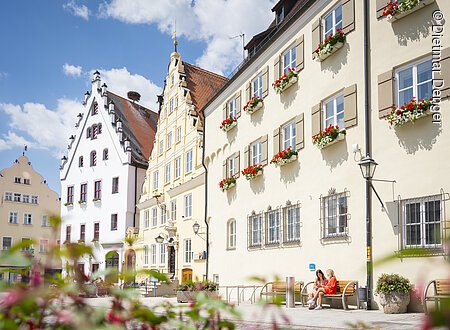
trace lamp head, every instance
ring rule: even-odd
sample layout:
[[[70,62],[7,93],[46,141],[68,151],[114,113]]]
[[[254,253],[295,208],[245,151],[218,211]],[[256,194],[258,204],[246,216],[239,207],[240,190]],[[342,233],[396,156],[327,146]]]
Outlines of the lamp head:
[[[364,179],[371,179],[373,178],[376,167],[378,164],[368,155],[366,155],[359,163],[360,168]]]

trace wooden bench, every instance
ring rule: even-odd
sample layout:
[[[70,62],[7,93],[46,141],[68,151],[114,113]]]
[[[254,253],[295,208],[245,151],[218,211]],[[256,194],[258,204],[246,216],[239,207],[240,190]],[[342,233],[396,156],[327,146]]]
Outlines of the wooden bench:
[[[344,310],[348,310],[348,305],[347,301],[349,297],[356,297],[356,305],[358,309],[360,305],[358,293],[358,281],[348,280],[337,280],[337,287],[336,294],[328,295],[327,294],[323,296],[323,299],[341,299]],[[302,291],[301,296],[302,305],[305,306],[308,299],[308,293],[307,289],[309,285],[313,285],[314,283],[313,281],[308,283],[304,286]]]
[[[437,279],[429,282],[424,291],[423,300],[424,312],[427,313],[427,301],[434,301],[436,309],[439,308],[439,304],[440,300],[445,299],[450,299],[450,279]],[[434,295],[428,297],[428,291],[432,284],[434,288]]]
[[[265,296],[267,301],[267,297],[272,297],[272,301],[275,302],[275,297],[282,297],[281,301],[285,301],[286,293],[286,282],[280,281],[275,281],[273,282],[269,282],[264,285],[261,290],[260,295],[261,300]],[[303,285],[302,281],[298,282],[295,282],[294,287],[294,297],[298,297],[301,298],[301,294]],[[294,302],[298,300],[294,298]]]

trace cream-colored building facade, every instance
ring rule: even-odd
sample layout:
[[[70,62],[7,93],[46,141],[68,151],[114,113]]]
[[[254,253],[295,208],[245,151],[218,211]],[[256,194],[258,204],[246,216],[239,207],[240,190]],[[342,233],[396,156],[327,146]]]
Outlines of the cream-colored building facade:
[[[450,82],[449,37],[433,35],[433,25],[443,24],[433,13],[437,11],[450,18],[450,2],[441,0],[422,1],[417,10],[396,20],[380,16],[387,1],[369,1],[369,96],[365,97],[364,58],[364,14],[363,1],[348,0],[290,1],[281,0],[274,7],[275,20],[266,31],[254,37],[246,46],[250,56],[223,88],[205,107],[205,160],[208,170],[208,219],[210,226],[210,277],[222,285],[251,284],[250,275],[270,279],[294,275],[299,282],[313,280],[315,269],[334,269],[338,279],[358,280],[361,287],[366,285],[366,234],[365,185],[358,163],[368,152],[378,164],[374,179],[392,180],[387,182],[374,180],[373,184],[384,205],[385,211],[373,193],[372,202],[374,281],[383,272],[396,272],[408,277],[417,286],[428,280],[447,277],[449,272],[443,241],[450,218],[447,211],[450,188],[448,155],[450,150],[450,122],[445,118],[449,111],[448,88]],[[440,109],[441,115],[426,116],[397,128],[390,128],[385,118],[388,108],[412,97],[427,98],[438,88],[442,93],[442,99],[435,98],[433,111]],[[318,44],[341,27],[346,36],[343,46],[321,61],[314,52]],[[314,145],[313,137],[331,124],[346,130],[337,140],[321,149]],[[298,80],[279,95],[271,85],[289,68],[298,71]],[[269,164],[273,156],[289,146],[299,152],[296,160],[279,167]],[[246,113],[243,107],[253,95],[263,98],[264,107],[251,114]],[[251,164],[263,165],[262,174],[248,182],[240,172]],[[229,114],[237,116],[237,125],[227,132],[218,127]],[[236,177],[236,185],[223,193],[218,185],[222,179]],[[370,126],[365,128],[365,103],[369,100]],[[432,76],[445,79],[445,87],[433,86]],[[425,253],[406,257],[404,252],[414,247]],[[393,254],[399,258],[385,263],[376,262]],[[367,129],[371,139],[368,151],[365,145]],[[431,48],[438,38],[442,47]],[[441,73],[433,71],[439,61]]]
[[[205,227],[204,220],[205,177],[202,162],[202,117],[199,117],[198,111],[206,102],[225,82],[225,78],[182,61],[180,54],[175,51],[171,55],[163,94],[160,98],[160,113],[154,147],[152,151],[147,172],[138,206],[140,217],[139,231],[137,241],[133,247],[136,251],[136,269],[154,269],[180,281],[203,279],[206,263]],[[198,234],[194,233],[193,226],[196,222],[200,226]],[[155,241],[158,236],[161,242]]]
[[[11,167],[4,169],[0,172],[0,194],[1,198],[0,209],[0,228],[1,250],[7,250],[12,246],[25,240],[31,240],[35,242],[25,251],[32,255],[36,261],[42,265],[42,270],[61,271],[61,263],[54,260],[47,260],[49,248],[55,245],[59,239],[59,230],[54,230],[50,223],[50,216],[60,216],[60,201],[57,193],[49,188],[43,177],[34,170],[28,158],[23,154],[15,160]],[[1,279],[11,282],[17,280],[18,273],[0,272]],[[19,264],[11,268],[21,268]],[[8,267],[12,265],[1,265],[0,267]]]

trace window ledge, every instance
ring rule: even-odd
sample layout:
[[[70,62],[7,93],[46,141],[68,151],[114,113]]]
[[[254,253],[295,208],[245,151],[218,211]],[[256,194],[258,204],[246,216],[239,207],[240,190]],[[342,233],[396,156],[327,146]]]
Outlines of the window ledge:
[[[395,255],[400,258],[404,258],[423,257],[444,256],[445,254],[443,248],[428,248],[422,247],[424,248],[416,248],[404,249],[395,252]]]
[[[392,23],[402,18],[411,14],[416,11],[421,9],[426,6],[436,1],[434,0],[419,0],[419,3],[413,8],[407,11],[399,13],[399,14],[392,16],[388,16],[387,19],[389,23]]]

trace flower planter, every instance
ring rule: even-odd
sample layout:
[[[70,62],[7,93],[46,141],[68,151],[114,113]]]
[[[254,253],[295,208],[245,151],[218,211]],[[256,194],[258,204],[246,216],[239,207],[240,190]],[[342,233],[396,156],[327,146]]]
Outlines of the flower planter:
[[[73,205],[73,203],[65,203],[64,206],[68,207],[72,207]]]
[[[253,176],[246,176],[246,178],[248,181],[252,180],[261,175],[262,175],[263,171],[261,170],[260,170]]]
[[[237,125],[237,121],[234,121],[233,123],[226,127],[221,128],[223,129],[223,131],[227,132],[229,131]]]
[[[201,292],[203,292],[208,298],[213,299],[219,299],[218,293],[215,291],[177,291],[177,302],[180,303],[186,303],[190,301],[195,300],[196,296],[197,295]]]
[[[291,78],[287,84],[288,85],[286,85],[282,88],[280,93],[283,93],[285,91],[291,86],[297,82],[298,79],[299,78],[294,76],[294,77]]]
[[[235,187],[236,184],[234,183],[232,183],[227,186],[223,188],[222,187],[222,191],[227,191],[232,188]]]
[[[296,70],[289,68],[287,73],[284,74],[273,83],[272,86],[277,94],[281,94],[288,88],[294,84],[298,79],[298,73]]]
[[[339,133],[339,134],[336,139],[335,139],[327,144],[323,146],[318,146],[319,149],[323,149],[328,147],[334,144],[336,144],[336,143],[345,139],[345,134],[343,133]]]
[[[320,62],[324,61],[327,58],[333,54],[338,50],[343,47],[344,43],[345,42],[338,42],[332,46],[330,46],[330,51],[323,54],[321,54],[319,53],[315,59]]]
[[[420,0],[418,4],[413,8],[409,10],[402,12],[392,16],[392,15],[387,16],[387,18],[388,22],[392,23],[404,17],[409,15],[414,12],[434,2],[436,0]]]
[[[280,167],[293,162],[296,160],[297,160],[297,155],[292,155],[290,158],[286,159],[281,159],[275,163],[276,166],[280,166]]]
[[[410,301],[410,292],[391,292],[389,293],[380,293],[380,303],[383,307],[384,314],[391,314],[406,313],[408,305]]]
[[[257,111],[263,108],[264,104],[263,102],[259,102],[257,105],[251,108],[247,108],[245,111],[249,114],[252,114]]]

